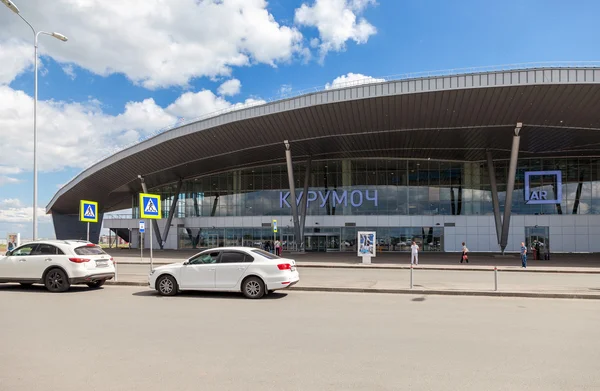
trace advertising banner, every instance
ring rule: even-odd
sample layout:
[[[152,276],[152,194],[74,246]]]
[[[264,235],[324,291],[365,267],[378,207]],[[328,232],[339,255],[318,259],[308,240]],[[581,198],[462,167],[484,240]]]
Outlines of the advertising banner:
[[[376,257],[376,232],[372,231],[358,231],[358,242],[357,248],[358,252],[358,256],[363,257]]]
[[[20,246],[20,233],[8,233],[7,236],[7,251],[10,251]]]

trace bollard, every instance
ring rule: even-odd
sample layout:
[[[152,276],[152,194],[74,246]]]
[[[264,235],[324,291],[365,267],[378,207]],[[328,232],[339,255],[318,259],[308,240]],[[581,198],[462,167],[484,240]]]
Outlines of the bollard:
[[[496,266],[494,268],[494,290],[497,291],[498,289],[498,270]]]
[[[411,263],[410,270],[410,289],[413,289],[413,266]]]

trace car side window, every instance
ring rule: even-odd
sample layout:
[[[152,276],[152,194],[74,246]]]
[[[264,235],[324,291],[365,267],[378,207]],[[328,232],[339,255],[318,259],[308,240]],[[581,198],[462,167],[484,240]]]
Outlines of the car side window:
[[[61,250],[56,247],[52,245],[46,244],[39,244],[34,250],[31,254],[32,255],[60,255],[64,254]]]
[[[35,245],[24,245],[20,247],[13,251],[11,255],[14,256],[27,256],[34,255],[34,252],[37,246],[37,245],[33,244]]]
[[[245,260],[245,254],[240,252],[236,252],[230,251],[228,252],[223,252],[220,259],[219,263],[243,263]]]
[[[254,257],[250,256],[252,255],[246,254],[245,253],[244,262],[247,263],[252,263],[254,261]]]
[[[216,251],[217,252],[208,252],[202,253],[195,257],[191,259],[190,258],[189,264],[212,264],[216,263],[219,257],[220,252]]]

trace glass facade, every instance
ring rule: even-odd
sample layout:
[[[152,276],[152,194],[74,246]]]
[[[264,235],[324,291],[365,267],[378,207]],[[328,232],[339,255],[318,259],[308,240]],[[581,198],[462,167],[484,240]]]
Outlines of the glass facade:
[[[356,252],[357,231],[377,231],[377,251],[410,251],[411,241],[415,241],[423,251],[443,251],[443,227],[433,227],[333,227],[315,228],[307,227],[305,235],[305,250],[310,251],[321,251],[326,252],[347,251]],[[280,240],[285,250],[291,250],[295,243],[293,229],[288,228],[280,228],[275,239],[271,228],[179,228],[178,239],[178,249],[189,248],[216,247],[231,246],[244,246],[264,248],[267,243],[272,242],[276,239]]]
[[[480,162],[458,162],[390,160],[341,160],[312,162],[307,215],[493,215],[487,164]],[[285,164],[233,171],[184,181],[175,217],[269,216],[291,214],[289,189]],[[600,158],[571,158],[567,159],[519,159],[512,205],[513,214],[522,215],[549,214],[600,214]],[[559,204],[526,204],[525,199],[525,173],[530,171],[560,171],[562,175],[562,196]],[[548,176],[531,177],[530,190],[545,192],[549,198],[558,193],[556,178]],[[494,161],[502,213],[504,206],[508,161]],[[172,203],[176,184],[151,189],[151,193],[160,194],[162,199],[163,215],[167,216]],[[305,166],[297,163],[293,168],[296,184],[297,204],[303,189]],[[139,217],[134,196],[134,217]]]
[[[470,216],[493,215],[491,191],[487,164],[483,162],[454,162],[427,160],[360,159],[312,162],[309,184],[307,216],[328,216],[403,215],[407,216],[456,215]],[[186,180],[183,184],[174,217],[181,218],[200,217],[290,216],[292,199],[289,193],[288,178],[285,164],[238,170]],[[519,159],[511,212],[516,215],[571,214],[600,214],[600,158],[555,158],[549,159]],[[411,241],[415,240],[423,251],[444,251],[444,228],[439,226],[431,227],[312,227],[306,226],[305,245],[307,251],[356,251],[357,230],[376,230],[378,251],[409,251]],[[178,248],[224,246],[248,246],[263,247],[274,239],[271,227],[237,228],[197,228],[179,226],[178,231]],[[494,161],[501,213],[503,213],[508,169],[508,160]],[[150,189],[150,193],[161,194],[163,215],[167,217],[173,201],[176,184]],[[292,227],[280,223],[278,237],[285,250],[297,245]],[[306,168],[302,162],[293,166],[298,206],[303,188]],[[133,197],[133,217],[139,217],[137,197]],[[548,175],[549,171],[560,173],[561,181],[554,175]],[[559,196],[560,202],[551,202]]]

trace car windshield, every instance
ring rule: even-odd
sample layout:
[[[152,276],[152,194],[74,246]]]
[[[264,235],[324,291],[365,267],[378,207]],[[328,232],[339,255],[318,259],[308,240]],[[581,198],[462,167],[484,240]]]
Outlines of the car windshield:
[[[97,246],[81,246],[83,247],[78,247],[74,249],[75,254],[80,255],[97,255],[106,254],[102,249],[101,247]]]
[[[258,254],[268,259],[280,259],[280,257],[276,255],[263,250],[257,249],[255,249],[251,251]]]

